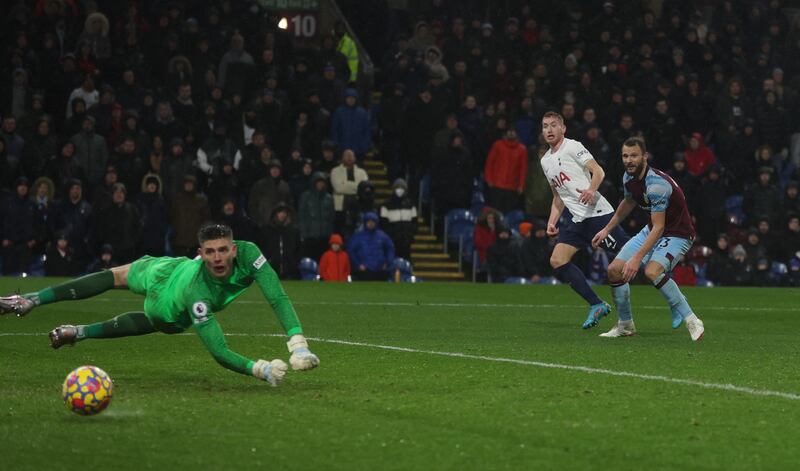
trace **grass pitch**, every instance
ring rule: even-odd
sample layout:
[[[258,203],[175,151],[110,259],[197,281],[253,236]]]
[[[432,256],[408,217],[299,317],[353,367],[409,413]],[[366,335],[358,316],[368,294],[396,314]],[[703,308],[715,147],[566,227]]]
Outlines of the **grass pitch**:
[[[590,331],[579,329],[587,309],[567,287],[452,284],[395,285],[387,283],[348,284],[286,283],[314,352],[321,358],[321,367],[308,373],[290,372],[279,389],[218,367],[193,333],[85,341],[72,348],[50,349],[45,332],[61,323],[90,323],[142,308],[142,298],[125,291],[108,292],[90,300],[60,303],[40,308],[26,318],[0,317],[0,452],[2,469],[90,469],[105,465],[117,469],[303,469],[791,469],[800,464],[800,382],[799,371],[800,291],[787,289],[686,289],[686,296],[707,327],[705,340],[692,344],[684,326],[673,332],[665,302],[652,287],[634,286],[632,296],[638,335],[624,340],[597,337],[615,322],[615,314]],[[278,324],[257,289],[252,289],[218,316],[233,349],[253,358],[289,358]],[[95,417],[82,417],[67,411],[60,399],[61,383],[70,369],[90,363],[106,370],[116,383],[110,409]],[[0,292],[36,289],[53,281],[40,279],[1,279]],[[601,296],[610,299],[608,287],[598,287]]]

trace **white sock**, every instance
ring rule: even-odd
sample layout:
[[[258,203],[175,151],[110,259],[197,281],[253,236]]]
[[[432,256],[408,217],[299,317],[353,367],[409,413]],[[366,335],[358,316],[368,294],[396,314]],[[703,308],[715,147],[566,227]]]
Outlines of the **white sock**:
[[[698,320],[697,316],[693,313],[692,313],[684,318],[685,322],[693,322]]]

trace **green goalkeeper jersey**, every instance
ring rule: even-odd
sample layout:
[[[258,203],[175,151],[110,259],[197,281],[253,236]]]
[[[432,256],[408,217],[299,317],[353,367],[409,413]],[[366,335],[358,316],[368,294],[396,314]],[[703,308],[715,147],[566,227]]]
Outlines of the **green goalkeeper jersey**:
[[[227,368],[246,374],[251,374],[252,361],[228,349],[223,333],[214,315],[223,309],[255,282],[271,306],[288,336],[302,333],[302,328],[293,307],[276,274],[255,244],[245,241],[234,241],[237,251],[231,275],[226,279],[220,280],[210,275],[199,258],[144,257],[133,263],[128,275],[128,284],[131,291],[145,296],[144,312],[158,330],[168,333],[180,332],[193,325],[205,345],[217,361]]]

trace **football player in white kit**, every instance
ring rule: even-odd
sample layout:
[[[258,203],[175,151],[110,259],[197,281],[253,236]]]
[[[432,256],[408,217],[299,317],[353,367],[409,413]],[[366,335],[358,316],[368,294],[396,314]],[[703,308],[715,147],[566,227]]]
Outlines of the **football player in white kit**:
[[[557,276],[565,282],[589,304],[589,313],[581,328],[587,329],[596,326],[601,318],[609,314],[611,307],[596,294],[589,285],[581,269],[571,262],[572,257],[582,248],[590,248],[593,236],[606,225],[613,215],[614,209],[606,199],[597,191],[606,174],[586,148],[578,141],[564,137],[566,130],[563,117],[555,112],[546,112],[542,120],[542,133],[550,148],[542,157],[540,162],[554,195],[546,231],[549,236],[558,236],[558,242],[551,255],[550,262]],[[603,248],[614,253],[628,241],[629,236],[617,225],[602,244]],[[563,212],[566,216],[563,225],[557,226]]]

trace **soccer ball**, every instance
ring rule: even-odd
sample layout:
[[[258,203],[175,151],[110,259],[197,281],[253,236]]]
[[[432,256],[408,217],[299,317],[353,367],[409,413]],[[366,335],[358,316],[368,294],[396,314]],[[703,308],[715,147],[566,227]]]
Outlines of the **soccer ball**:
[[[62,393],[64,401],[68,409],[80,415],[93,415],[99,413],[108,407],[112,397],[113,383],[108,374],[98,367],[88,365],[75,368],[66,378],[63,384]]]

